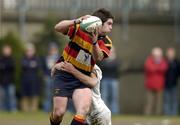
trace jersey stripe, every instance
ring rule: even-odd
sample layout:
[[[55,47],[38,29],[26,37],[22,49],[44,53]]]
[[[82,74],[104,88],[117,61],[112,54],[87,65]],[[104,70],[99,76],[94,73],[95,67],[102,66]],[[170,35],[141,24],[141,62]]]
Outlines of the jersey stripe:
[[[108,43],[112,45],[112,41],[111,40],[107,35],[106,38],[107,42],[106,40],[105,43],[106,45]]]
[[[71,48],[67,47],[63,50],[71,56],[75,58],[76,58],[77,54],[78,56],[78,51],[77,51],[73,49],[72,48],[69,52],[69,49]]]
[[[80,37],[87,42],[91,44],[92,44],[92,39],[90,35],[80,30],[80,27],[77,31],[76,35]]]
[[[87,50],[82,48],[77,44],[74,42],[69,42],[68,47],[73,49],[77,51],[78,52],[81,50],[83,50],[87,53],[92,54]],[[68,51],[67,50],[67,52],[68,52]]]
[[[110,49],[107,48],[103,41],[104,40],[99,40],[99,45],[100,49],[105,53],[104,57],[105,55],[105,58],[109,56],[110,53]]]
[[[82,69],[86,71],[91,72],[93,68],[94,65],[90,66],[88,66],[78,62],[77,60],[76,62],[76,59],[70,55],[65,52],[67,51],[64,51],[63,54],[64,61],[65,60],[69,62],[71,62],[71,64],[72,64],[80,69]]]
[[[90,52],[88,53],[92,53],[92,46],[93,48],[92,44],[91,44],[84,40],[80,37],[76,35],[75,36],[72,41],[73,42],[74,42],[80,46],[82,48],[87,50],[88,51]]]

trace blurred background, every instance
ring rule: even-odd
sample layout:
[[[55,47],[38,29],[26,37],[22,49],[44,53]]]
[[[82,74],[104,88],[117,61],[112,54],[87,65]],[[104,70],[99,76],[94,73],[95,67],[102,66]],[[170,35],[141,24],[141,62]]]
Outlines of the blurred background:
[[[55,32],[54,29],[55,24],[64,19],[74,19],[87,14],[90,14],[99,8],[105,8],[111,11],[115,18],[112,33],[109,35],[113,42],[115,49],[115,55],[117,63],[116,72],[105,64],[112,61],[108,61],[104,64],[99,64],[105,74],[102,83],[104,83],[101,88],[102,96],[106,103],[111,102],[111,104],[107,104],[114,115],[156,115],[157,111],[146,113],[147,103],[151,103],[156,106],[157,102],[160,100],[162,111],[157,115],[174,116],[178,116],[180,113],[180,86],[176,80],[177,84],[172,87],[169,88],[165,86],[161,95],[161,99],[157,100],[158,94],[153,90],[154,95],[151,96],[155,101],[148,101],[148,94],[149,90],[146,85],[145,75],[146,73],[144,66],[147,58],[151,53],[154,48],[160,48],[162,52],[162,58],[167,60],[167,67],[170,67],[167,54],[169,49],[172,49],[176,56],[177,60],[180,59],[180,0],[0,0],[0,50],[1,54],[0,65],[0,113],[2,116],[8,112],[31,112],[35,111],[49,112],[51,108],[51,100],[49,70],[63,49],[69,38]],[[166,106],[167,102],[170,106],[169,110],[173,110],[173,106],[175,103],[175,114],[166,112]],[[180,73],[177,66],[172,70],[179,72],[175,79],[179,79]],[[108,72],[110,73],[115,72],[115,75],[113,75],[108,78]],[[169,121],[164,121],[163,124],[170,125]],[[166,75],[170,69],[167,68],[164,72]],[[108,92],[104,89],[111,87]],[[13,57],[4,61],[6,57]],[[165,82],[168,76],[164,75]],[[124,123],[124,125],[129,125],[128,123]],[[171,91],[171,88],[176,89]],[[174,92],[176,94],[170,94]],[[175,123],[171,125],[177,125]]]

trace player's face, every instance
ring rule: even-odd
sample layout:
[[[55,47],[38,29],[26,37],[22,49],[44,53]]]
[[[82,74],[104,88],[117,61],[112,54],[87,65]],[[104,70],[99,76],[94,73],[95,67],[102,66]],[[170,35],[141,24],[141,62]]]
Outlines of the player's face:
[[[109,18],[106,22],[105,21],[101,29],[100,30],[100,35],[106,35],[106,34],[111,32],[112,31],[113,19]]]

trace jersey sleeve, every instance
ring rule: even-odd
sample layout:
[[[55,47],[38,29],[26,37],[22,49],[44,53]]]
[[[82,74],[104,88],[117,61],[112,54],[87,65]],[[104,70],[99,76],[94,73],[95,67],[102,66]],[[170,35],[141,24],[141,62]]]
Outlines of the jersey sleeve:
[[[102,72],[100,68],[96,65],[95,64],[93,71],[94,75],[95,73],[99,81],[102,79]]]
[[[70,39],[72,37],[75,31],[75,26],[73,25],[71,25],[68,30],[67,34],[69,37]]]
[[[79,24],[74,25],[74,24],[70,26],[68,30],[67,34],[69,37],[71,39],[77,31],[79,27]]]
[[[98,41],[99,46],[101,50],[102,50],[104,54],[104,58],[105,58],[109,57],[110,51],[112,47],[112,42],[108,36],[105,37],[105,38]]]

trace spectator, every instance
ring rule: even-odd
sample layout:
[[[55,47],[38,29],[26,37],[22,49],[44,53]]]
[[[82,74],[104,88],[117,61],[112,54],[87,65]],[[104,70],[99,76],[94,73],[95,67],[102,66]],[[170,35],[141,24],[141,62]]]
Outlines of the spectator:
[[[167,55],[168,69],[166,75],[165,87],[164,100],[164,111],[165,115],[177,115],[178,111],[178,107],[177,94],[177,88],[178,78],[180,71],[180,66],[179,62],[176,57],[176,53],[174,48],[168,48],[167,51]]]
[[[119,61],[116,54],[115,49],[116,48],[112,47],[111,52],[111,54],[108,59],[107,59],[103,61],[99,64],[101,68],[103,73],[103,77],[101,86],[101,90],[102,98],[105,102],[105,104],[109,107],[112,112],[112,114],[118,114],[120,110],[119,101],[119,68],[120,66]]]
[[[153,111],[153,106],[155,106],[155,113],[156,115],[160,115],[162,112],[162,104],[163,94],[165,78],[165,74],[167,69],[167,64],[164,58],[163,57],[162,49],[157,47],[152,49],[152,55],[147,58],[145,62],[145,86],[147,90],[147,95],[146,99],[147,99],[145,107],[145,114],[148,115],[152,115]]]
[[[48,52],[47,56],[43,59],[42,64],[43,69],[44,73],[45,86],[43,105],[43,110],[46,112],[50,112],[52,105],[52,91],[51,93],[52,87],[51,71],[52,66],[55,64],[55,63],[58,58],[59,58],[58,47],[55,43],[50,43],[49,45]]]
[[[12,57],[12,48],[8,45],[4,45],[2,49],[2,56],[0,58],[0,84],[1,98],[0,102],[2,103],[2,108],[3,108],[7,111],[13,112],[17,110],[16,103],[15,87],[14,82],[15,65],[14,59]]]
[[[29,111],[36,111],[38,108],[39,103],[40,85],[39,72],[40,66],[38,57],[35,54],[35,49],[33,45],[32,44],[28,44],[25,51],[25,55],[22,60],[21,64],[22,68],[22,74],[21,89],[22,95],[21,106],[22,110],[26,112]]]

